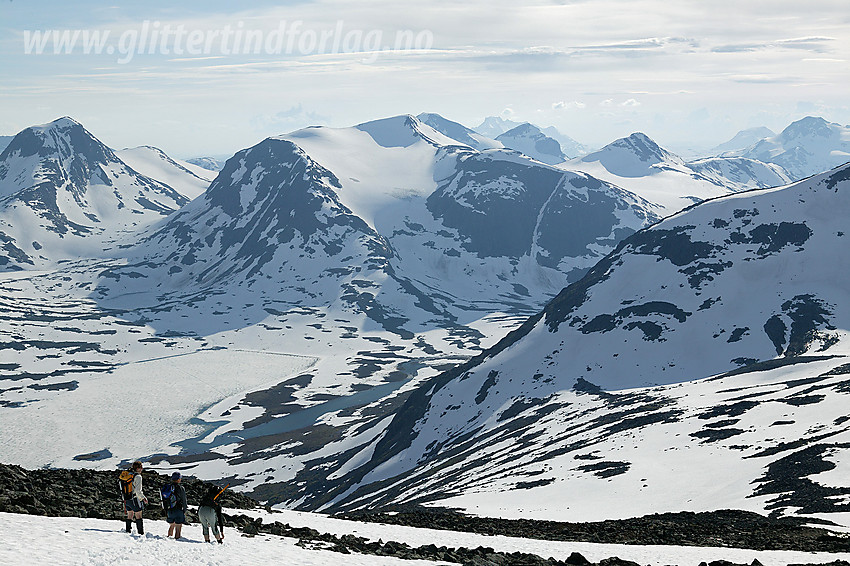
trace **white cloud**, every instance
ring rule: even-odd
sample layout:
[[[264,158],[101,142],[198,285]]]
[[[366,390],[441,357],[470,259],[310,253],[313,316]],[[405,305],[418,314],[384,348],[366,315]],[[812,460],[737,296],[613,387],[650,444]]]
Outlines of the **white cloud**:
[[[630,98],[619,104],[621,105],[619,106],[628,107],[637,107],[641,105],[641,103],[634,98]]]
[[[559,101],[552,104],[552,109],[557,110],[583,109],[587,106],[584,102],[578,101]]]

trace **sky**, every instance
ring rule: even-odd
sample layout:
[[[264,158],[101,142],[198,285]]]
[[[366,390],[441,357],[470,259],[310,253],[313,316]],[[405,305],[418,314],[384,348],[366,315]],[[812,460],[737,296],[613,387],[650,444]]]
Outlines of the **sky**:
[[[728,139],[741,129],[764,125],[778,132],[792,121],[811,114],[844,124],[850,123],[850,13],[844,0],[710,0],[430,0],[348,0],[223,2],[119,2],[31,0],[0,0],[0,135],[11,135],[28,126],[71,115],[112,148],[154,145],[177,157],[225,156],[268,137],[310,125],[347,126],[392,115],[434,112],[474,128],[490,115],[557,127],[561,132],[593,148],[640,130],[667,148],[685,153],[707,149]],[[53,39],[64,31],[81,30],[71,53],[54,53]],[[83,34],[108,33],[99,52],[84,53]],[[48,38],[41,51],[33,38]]]

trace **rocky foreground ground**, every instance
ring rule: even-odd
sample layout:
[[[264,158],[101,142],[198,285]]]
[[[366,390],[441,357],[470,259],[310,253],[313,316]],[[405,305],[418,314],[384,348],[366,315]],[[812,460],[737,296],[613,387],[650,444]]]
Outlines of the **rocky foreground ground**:
[[[565,523],[548,521],[512,520],[471,517],[447,511],[415,509],[398,512],[350,514],[342,518],[428,528],[551,540],[644,545],[656,544],[751,548],[758,550],[797,550],[827,552],[850,552],[850,538],[819,528],[804,526],[800,520],[770,518],[742,511],[722,511],[711,513],[672,513],[625,520],[590,523]],[[450,548],[433,544],[416,547],[394,541],[376,542],[352,535],[335,535],[251,517],[238,511],[263,507],[257,501],[227,489],[221,497],[227,522],[247,536],[266,534],[296,538],[301,546],[341,552],[449,562],[472,566],[592,565],[577,552],[564,561],[527,554],[498,552],[490,548]],[[109,519],[121,519],[116,471],[47,469],[31,470],[0,464],[0,512]],[[158,504],[158,488],[169,479],[149,470],[143,474],[145,489],[151,503],[144,513],[147,519],[162,520],[164,514]],[[187,521],[197,522],[197,506],[203,487],[203,481],[188,477],[183,480],[190,506]],[[613,557],[598,562],[599,566],[640,566],[633,562]],[[733,562],[717,561],[706,566],[736,566]],[[846,561],[834,561],[830,566],[850,566]]]

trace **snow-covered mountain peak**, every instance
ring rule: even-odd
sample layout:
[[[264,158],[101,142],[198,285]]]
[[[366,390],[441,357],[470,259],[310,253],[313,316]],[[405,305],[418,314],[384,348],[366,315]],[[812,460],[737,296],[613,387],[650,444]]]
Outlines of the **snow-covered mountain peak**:
[[[540,128],[529,123],[523,123],[495,138],[506,147],[513,149],[544,163],[552,165],[564,162],[566,157],[562,151],[559,142],[543,133]]]
[[[60,259],[72,259],[102,254],[104,248],[129,232],[136,231],[184,205],[189,199],[168,185],[142,175],[123,162],[116,154],[73,119],[65,117],[43,125],[26,128],[18,134],[0,156],[0,238],[6,243],[0,255],[0,265],[10,269],[30,268],[49,264]]]
[[[82,128],[83,126],[76,120],[68,116],[63,116],[45,124],[30,126],[31,129],[45,132],[53,129],[60,130],[66,130],[72,128]]]
[[[124,151],[133,150],[143,150],[151,153],[165,160],[172,160],[163,150],[154,146],[148,145],[142,145],[134,148],[124,148],[123,152]]]
[[[436,113],[421,113],[416,117],[421,121],[441,133],[458,142],[469,146],[480,151],[502,148],[503,144],[493,139],[487,137],[457,122],[451,121]]]
[[[641,177],[654,174],[666,169],[681,169],[685,166],[682,159],[659,146],[656,142],[644,133],[636,132],[627,137],[618,139],[599,150],[582,157],[579,161],[583,163],[589,163],[598,162],[609,172],[622,177]]]
[[[675,161],[679,159],[671,153],[660,147],[657,143],[644,133],[640,132],[635,132],[629,136],[615,141],[608,147],[628,150],[642,161],[652,163],[659,163],[667,161]]]
[[[504,133],[507,134],[517,136],[535,136],[543,133],[538,127],[526,122],[515,127]]]
[[[412,115],[407,114],[371,121],[358,125],[354,127],[369,134],[375,142],[385,148],[408,147],[422,140],[433,145],[439,145],[446,146],[457,145],[457,141],[439,132]]]
[[[850,161],[850,127],[828,121],[820,117],[809,116],[794,122],[784,129],[779,135],[763,139],[745,150],[724,154],[744,157],[777,164],[785,168],[794,179],[800,179],[823,172]]]
[[[187,158],[186,162],[206,170],[216,173],[222,169],[225,161],[209,156],[200,156],[202,157]]]
[[[291,171],[295,168],[303,169],[305,178],[313,176],[315,163],[306,152],[292,141],[279,137],[270,137],[252,147],[239,152],[226,162],[225,166],[207,191],[204,198],[212,205],[219,208],[232,217],[250,212],[252,202],[272,195],[270,193],[261,196],[260,191],[284,191],[287,187],[283,182],[277,183],[275,177]],[[316,177],[328,180],[332,186],[338,186],[338,180],[326,170]]]
[[[64,117],[45,124],[28,127],[15,136],[0,156],[1,161],[14,154],[22,158],[34,156],[45,158],[53,156],[63,160],[75,160],[81,163],[85,161],[90,163],[99,162],[107,162],[115,159],[114,152],[98,140],[79,123],[71,118]]]
[[[841,128],[841,124],[831,123],[821,117],[807,116],[790,124],[779,135],[780,139],[786,142],[808,138],[830,138],[837,135],[837,130]]]

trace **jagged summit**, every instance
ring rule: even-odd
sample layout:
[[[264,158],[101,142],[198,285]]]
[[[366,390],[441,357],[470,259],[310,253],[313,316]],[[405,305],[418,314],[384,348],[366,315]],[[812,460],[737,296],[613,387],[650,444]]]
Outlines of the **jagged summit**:
[[[63,117],[45,124],[28,127],[17,134],[12,140],[0,156],[0,160],[4,160],[13,153],[23,158],[34,156],[47,157],[54,156],[66,161],[75,159],[75,154],[79,156],[78,162],[86,161],[91,162],[106,162],[115,158],[112,150],[100,142],[77,121],[69,117]]]
[[[74,126],[82,127],[81,123],[69,116],[63,116],[45,124],[33,126],[33,128],[40,129],[49,129],[54,127],[59,128],[76,127]]]
[[[0,256],[0,264],[7,269],[41,266],[60,259],[84,257],[88,254],[100,255],[108,245],[130,232],[141,229],[188,202],[188,198],[167,185],[140,174],[128,166],[111,150],[74,119],[65,117],[46,124],[23,129],[0,155],[0,236],[6,244]]]
[[[684,162],[681,158],[662,148],[657,143],[644,133],[636,132],[627,137],[618,139],[599,150],[580,158],[580,162],[585,163],[597,162],[610,172],[621,177],[641,177],[659,172],[667,168],[675,168],[683,166]]]

